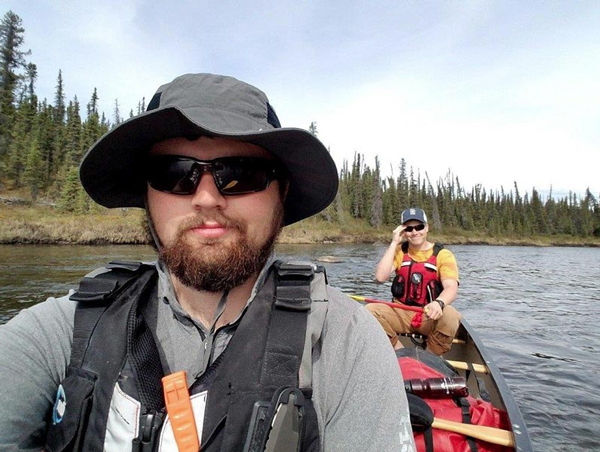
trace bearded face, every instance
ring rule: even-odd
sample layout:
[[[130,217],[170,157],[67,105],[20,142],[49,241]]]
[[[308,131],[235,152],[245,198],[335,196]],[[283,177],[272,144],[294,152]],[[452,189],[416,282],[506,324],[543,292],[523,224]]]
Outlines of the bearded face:
[[[267,261],[283,223],[283,204],[287,183],[274,180],[263,189],[254,192],[236,195],[223,194],[215,183],[214,175],[207,172],[200,175],[194,192],[181,194],[156,189],[148,184],[147,199],[147,212],[159,251],[159,256],[174,277],[187,286],[201,291],[220,292],[237,287],[257,275]],[[150,153],[154,155],[175,155],[207,161],[225,157],[249,157],[270,160],[274,157],[266,150],[255,145],[224,138],[213,138],[202,136],[197,139],[173,138],[155,144]]]
[[[261,240],[251,239],[248,234],[248,227],[243,222],[229,219],[222,214],[210,219],[236,232],[236,240],[223,241],[218,239],[206,240],[198,244],[188,232],[206,221],[201,215],[188,219],[181,223],[173,240],[161,246],[159,250],[159,257],[173,275],[186,285],[200,291],[219,292],[227,291],[242,284],[255,275],[263,268],[273,250],[283,223],[283,208],[280,201],[275,208],[270,224],[264,225],[264,234]]]

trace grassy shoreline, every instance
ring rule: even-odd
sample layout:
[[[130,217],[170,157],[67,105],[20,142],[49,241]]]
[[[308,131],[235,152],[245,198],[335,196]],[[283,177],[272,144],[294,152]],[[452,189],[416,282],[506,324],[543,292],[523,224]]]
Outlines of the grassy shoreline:
[[[122,244],[147,244],[143,227],[144,215],[140,209],[103,209],[96,213],[83,215],[57,213],[51,206],[20,206],[0,204],[0,244],[70,244],[93,245]],[[379,229],[372,228],[364,222],[352,220],[343,225],[331,224],[313,217],[283,229],[278,242],[284,244],[351,243],[388,243],[391,238],[391,232],[393,228],[384,226]],[[568,236],[496,237],[485,234],[459,230],[434,231],[430,233],[431,240],[446,244],[475,244],[505,246],[561,246],[600,247],[600,238],[583,238]]]

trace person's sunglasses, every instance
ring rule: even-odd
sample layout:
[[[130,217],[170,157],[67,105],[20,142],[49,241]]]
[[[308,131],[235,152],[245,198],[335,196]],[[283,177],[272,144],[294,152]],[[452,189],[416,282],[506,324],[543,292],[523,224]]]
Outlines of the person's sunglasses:
[[[424,229],[425,228],[425,224],[419,224],[415,226],[406,226],[404,230],[409,233],[413,231],[413,230],[420,231]]]
[[[209,160],[200,160],[190,157],[174,155],[150,155],[146,170],[146,177],[150,186],[156,190],[174,194],[187,195],[195,193],[200,181],[203,171],[212,173],[215,185],[218,190],[222,195],[229,196],[246,194],[265,190],[271,182],[281,176],[282,170],[275,162],[264,158],[254,157],[226,157]]]

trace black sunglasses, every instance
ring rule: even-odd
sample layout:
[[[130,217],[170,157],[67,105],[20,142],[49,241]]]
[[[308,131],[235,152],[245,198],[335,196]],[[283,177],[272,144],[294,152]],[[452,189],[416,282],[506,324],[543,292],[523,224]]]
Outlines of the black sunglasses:
[[[229,196],[246,194],[265,190],[273,180],[278,179],[282,173],[282,169],[275,162],[265,158],[253,157],[226,157],[209,160],[200,160],[190,157],[174,155],[151,155],[146,168],[146,177],[150,186],[156,190],[174,194],[187,195],[195,193],[200,181],[203,171],[212,173],[215,185],[222,195]]]
[[[404,230],[409,233],[413,231],[413,230],[420,231],[424,229],[425,228],[425,224],[419,224],[415,226],[406,226]]]

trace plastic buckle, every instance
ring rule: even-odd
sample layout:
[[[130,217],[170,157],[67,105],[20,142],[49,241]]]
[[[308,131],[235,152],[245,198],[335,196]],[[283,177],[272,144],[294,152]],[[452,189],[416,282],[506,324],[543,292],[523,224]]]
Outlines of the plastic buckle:
[[[249,426],[249,428],[243,452],[264,452],[264,445],[269,432],[270,424],[269,410],[271,406],[271,402],[257,401],[254,405]]]
[[[310,290],[310,285],[315,273],[315,266],[309,263],[301,262],[296,263],[292,262],[281,263],[277,267],[278,276],[277,287],[277,294],[275,304],[277,308],[294,311],[306,311],[310,310],[311,303]]]
[[[278,267],[278,274],[280,280],[311,280],[314,275],[315,271],[315,265],[305,262],[295,262],[291,261],[282,263]]]
[[[151,412],[142,416],[140,420],[140,432],[138,438],[135,438],[132,443],[132,452],[153,452],[158,432],[163,422],[163,413]]]
[[[243,452],[288,451],[297,451],[301,442],[304,429],[304,408],[306,397],[302,390],[295,388],[286,388],[274,396],[274,402],[259,401],[255,403]]]
[[[298,388],[287,388],[280,395],[275,406],[276,410],[271,425],[271,429],[265,447],[265,451],[296,451],[300,450],[304,429],[304,410],[305,400],[304,395]]]
[[[70,299],[76,301],[99,304],[107,301],[112,293],[119,287],[118,281],[105,279],[84,277],[81,281],[78,290],[70,296]]]

